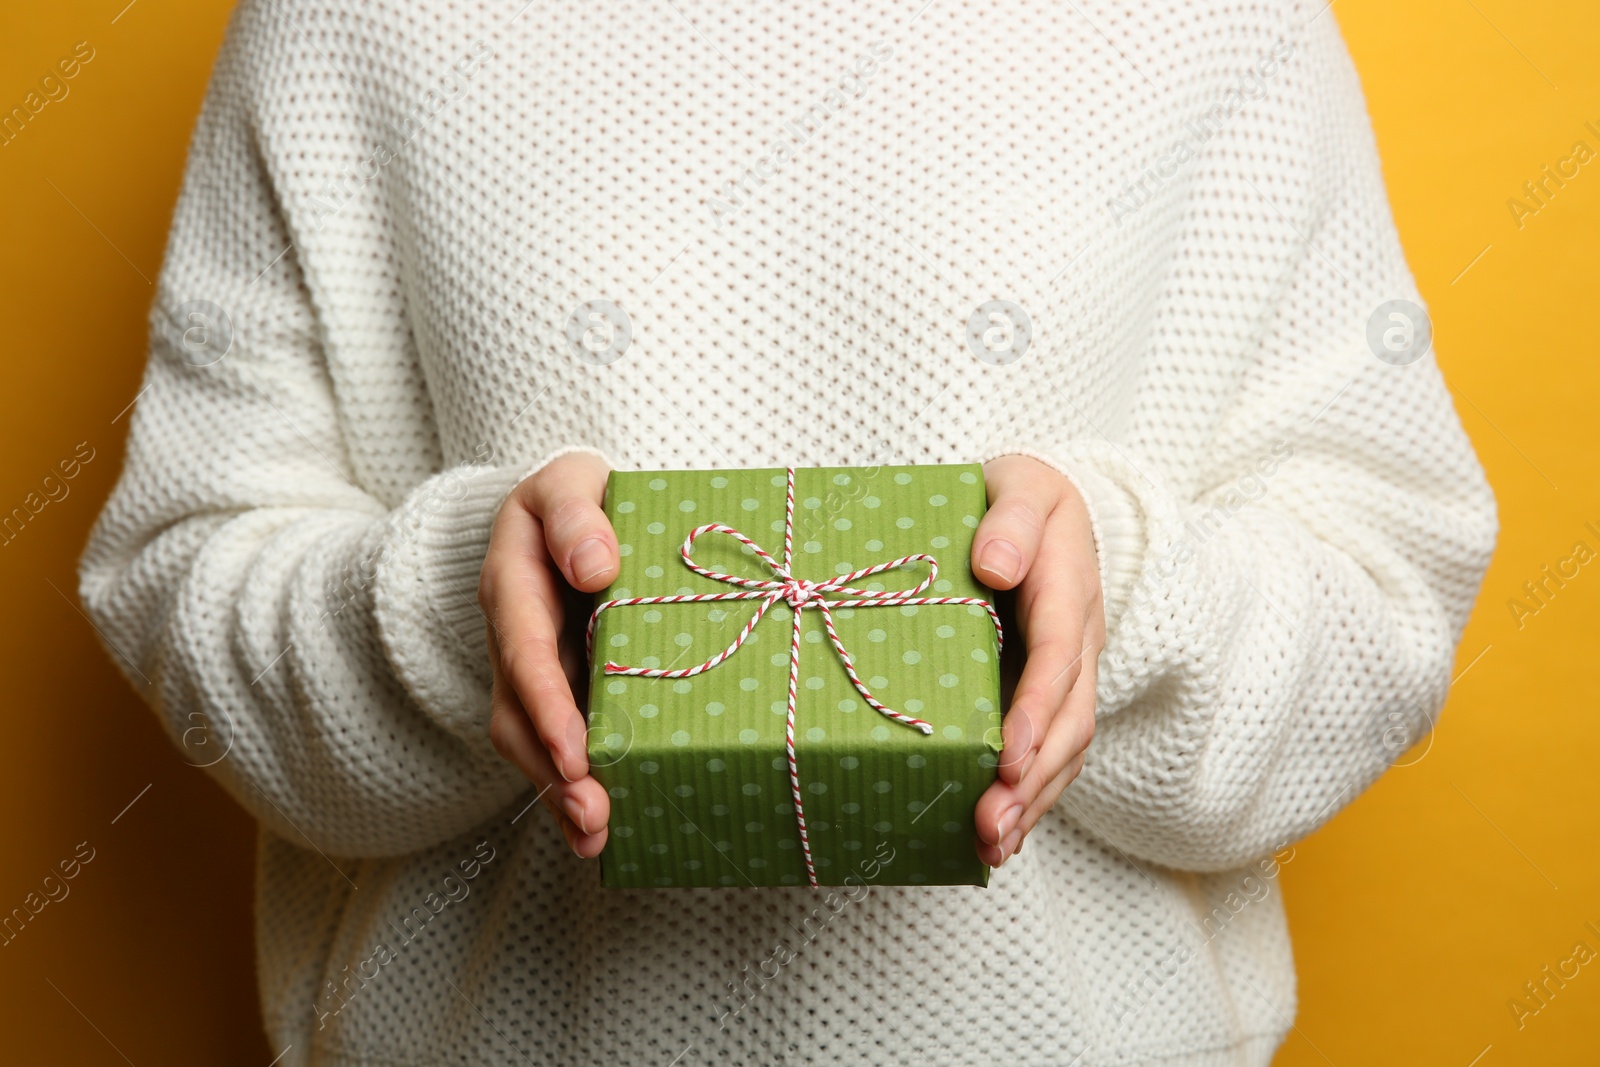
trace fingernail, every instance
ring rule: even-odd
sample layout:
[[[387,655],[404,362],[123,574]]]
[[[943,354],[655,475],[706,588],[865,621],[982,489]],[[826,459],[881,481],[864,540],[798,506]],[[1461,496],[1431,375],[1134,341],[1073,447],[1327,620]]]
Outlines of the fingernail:
[[[562,799],[561,804],[564,811],[573,824],[586,835],[589,833],[585,821],[586,816],[584,806],[577,798],[569,796]]]
[[[573,551],[570,561],[570,568],[576,582],[583,584],[608,571],[611,565],[611,552],[606,542],[599,538],[589,538],[578,545]]]
[[[1021,828],[1019,827],[1010,832],[1001,846],[1001,864],[1007,861],[1016,851],[1020,844],[1022,835]]]
[[[1007,583],[1013,582],[1020,571],[1022,563],[1022,557],[1016,548],[1005,540],[993,540],[983,550],[981,565],[988,571]]]
[[[1024,809],[1021,804],[1016,804],[1006,810],[1000,817],[997,823],[997,843],[1004,842],[1015,827]]]
[[[576,832],[573,827],[568,824],[563,823],[561,827],[562,832],[568,843],[569,847],[580,860],[585,858],[578,848],[578,837]]]

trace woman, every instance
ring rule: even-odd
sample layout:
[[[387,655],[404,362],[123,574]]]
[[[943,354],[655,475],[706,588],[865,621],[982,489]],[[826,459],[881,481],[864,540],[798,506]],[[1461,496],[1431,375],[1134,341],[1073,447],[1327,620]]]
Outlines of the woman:
[[[109,640],[131,657],[171,735],[261,822],[256,942],[266,1028],[288,1064],[604,1063],[1266,1064],[1296,1010],[1292,962],[1275,876],[1299,840],[1350,801],[1429,728],[1497,531],[1493,498],[1448,399],[1389,213],[1359,87],[1332,18],[1315,3],[687,6],[247,0],[236,13],[197,129],[152,321],[152,347],[121,478],[83,556],[81,596]],[[602,891],[593,859],[605,845],[610,799],[587,772],[572,591],[601,590],[616,571],[618,544],[598,507],[608,469],[984,461],[991,505],[974,542],[974,572],[1014,597],[1027,659],[1007,712],[1001,777],[976,807],[980,859],[996,868],[988,890],[874,886],[776,965],[773,951],[818,905],[810,889]]]

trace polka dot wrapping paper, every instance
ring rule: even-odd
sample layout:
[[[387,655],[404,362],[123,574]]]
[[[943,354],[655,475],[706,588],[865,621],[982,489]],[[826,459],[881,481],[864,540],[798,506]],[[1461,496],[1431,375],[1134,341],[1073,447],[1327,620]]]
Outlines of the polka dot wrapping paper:
[[[803,605],[793,748],[806,832],[802,841],[786,740],[794,610],[780,597],[727,657],[690,678],[608,675],[605,664],[678,672],[714,659],[738,639],[763,600],[613,605],[598,612],[592,633],[589,753],[594,775],[611,794],[610,837],[601,857],[601,882],[610,887],[809,885],[884,884],[987,884],[988,870],[975,855],[974,806],[995,775],[1000,747],[999,636],[987,608],[975,603],[832,607],[835,630],[868,691],[887,708],[929,729],[894,720],[868,705],[831,641],[820,609]],[[937,560],[937,577],[925,558],[850,581],[850,587],[873,594],[993,600],[971,573],[969,549],[987,501],[979,465],[797,469],[795,473],[792,578],[816,584],[918,553]],[[599,600],[738,593],[742,586],[696,573],[680,553],[690,532],[712,523],[733,528],[782,564],[788,471],[766,470],[613,472],[603,504],[621,543],[621,571]],[[703,570],[763,583],[778,580],[758,551],[723,531],[698,535],[691,558]],[[819,594],[834,603],[857,598],[838,590]]]

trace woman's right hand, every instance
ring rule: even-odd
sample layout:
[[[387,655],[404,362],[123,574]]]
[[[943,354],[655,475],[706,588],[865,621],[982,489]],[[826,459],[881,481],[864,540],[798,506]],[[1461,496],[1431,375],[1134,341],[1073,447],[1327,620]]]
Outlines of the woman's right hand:
[[[609,470],[602,460],[589,453],[573,453],[557,458],[518,485],[505,500],[495,518],[478,588],[478,601],[488,621],[488,645],[493,674],[489,734],[494,747],[536,786],[577,856],[594,858],[606,844],[609,796],[588,771],[585,716],[574,698],[588,669],[582,634],[587,618],[567,620],[568,587],[586,593],[598,592],[616,578],[619,566],[618,541],[601,507]]]

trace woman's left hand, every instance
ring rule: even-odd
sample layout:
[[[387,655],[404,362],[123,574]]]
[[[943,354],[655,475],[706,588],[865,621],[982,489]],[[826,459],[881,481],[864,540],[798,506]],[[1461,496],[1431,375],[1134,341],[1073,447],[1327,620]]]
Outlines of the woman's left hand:
[[[990,507],[976,533],[972,553],[973,574],[994,590],[1016,590],[1016,620],[1026,647],[1025,663],[1003,723],[999,777],[977,802],[978,857],[989,866],[999,866],[1019,850],[1027,834],[1081,770],[1086,749],[1094,733],[1097,656],[1105,641],[1105,624],[1097,555],[1087,506],[1071,482],[1048,465],[1024,456],[1004,456],[984,464]]]

